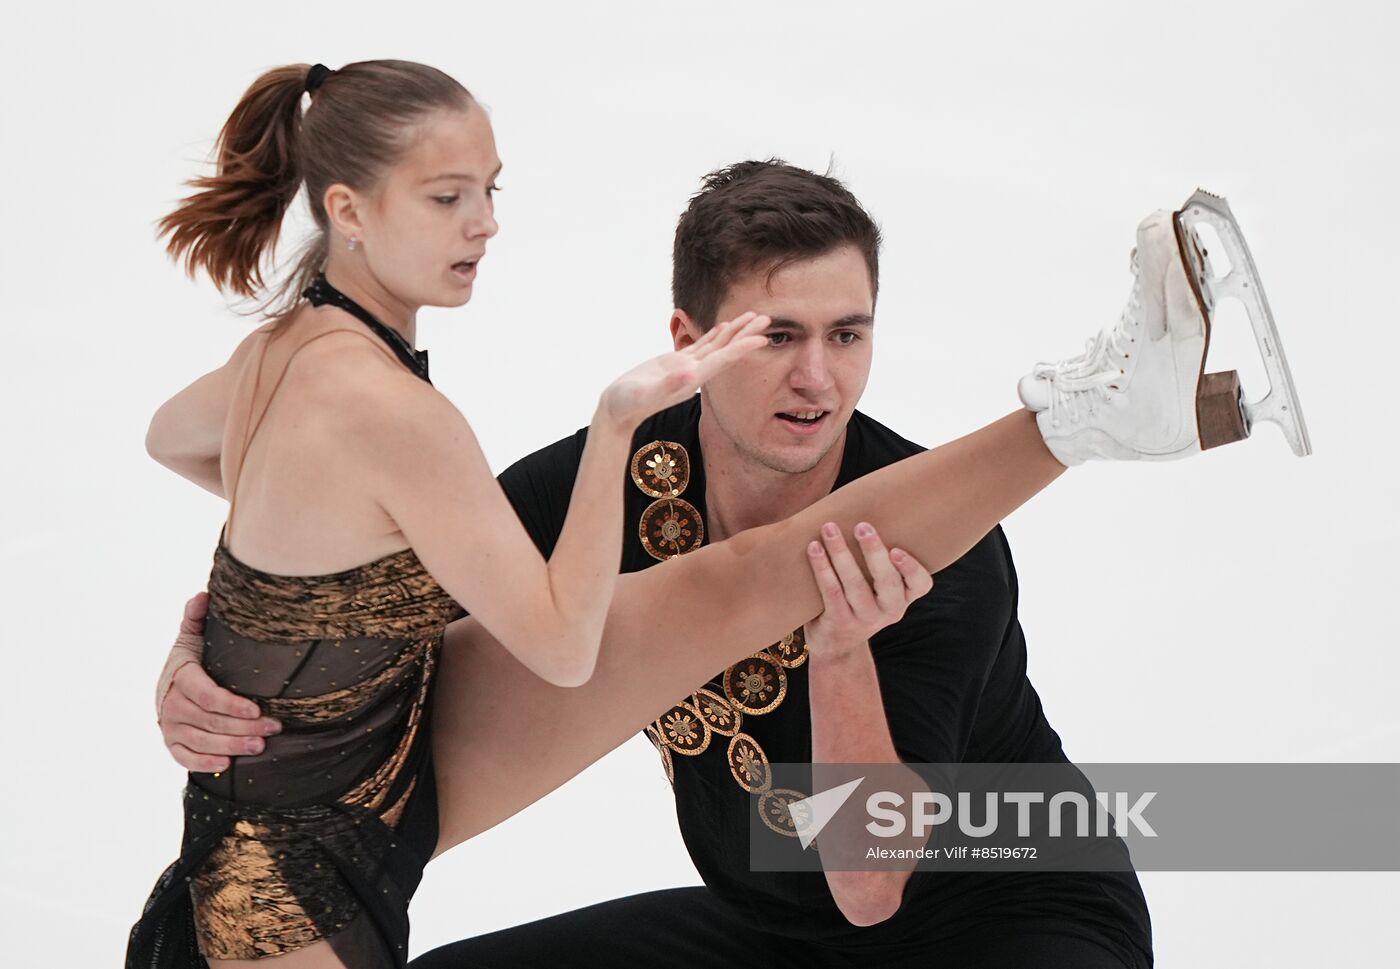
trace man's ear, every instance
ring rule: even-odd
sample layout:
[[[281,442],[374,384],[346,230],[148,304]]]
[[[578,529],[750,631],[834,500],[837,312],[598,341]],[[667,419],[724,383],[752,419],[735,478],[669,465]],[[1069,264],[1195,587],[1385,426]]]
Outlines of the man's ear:
[[[704,331],[685,310],[676,307],[670,320],[669,326],[673,341],[673,348],[678,351],[688,347],[704,335]]]

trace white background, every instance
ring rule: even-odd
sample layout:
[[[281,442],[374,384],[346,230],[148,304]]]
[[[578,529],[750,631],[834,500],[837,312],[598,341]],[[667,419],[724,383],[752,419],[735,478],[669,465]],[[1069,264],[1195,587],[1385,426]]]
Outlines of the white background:
[[[876,362],[864,410],[925,444],[949,439],[1015,407],[1014,380],[1037,360],[1068,355],[1117,316],[1129,288],[1128,251],[1140,216],[1181,202],[1198,183],[1228,196],[1255,252],[1299,383],[1317,454],[1298,461],[1271,426],[1245,444],[1173,466],[1095,466],[1073,472],[1006,524],[1019,565],[1032,678],[1071,758],[1092,761],[1400,761],[1394,597],[1394,398],[1397,177],[1395,7],[1385,4],[651,4],[236,4],[32,6],[3,26],[0,279],[3,284],[3,607],[5,780],[0,915],[9,966],[113,965],[156,874],[178,852],[180,770],[165,756],[151,714],[152,685],[186,597],[203,585],[223,506],[146,459],[141,440],[154,407],[189,380],[220,363],[248,328],[204,279],[191,284],[164,257],[152,227],[206,160],[214,134],[257,73],[283,63],[400,56],[452,72],[491,108],[504,167],[497,237],[467,309],[424,311],[419,343],[432,348],[436,383],[468,414],[497,469],[577,427],[608,378],[666,346],[670,242],[675,219],[704,171],[739,159],[774,155],[845,178],[886,232]],[[669,790],[645,742],[634,741],[557,794],[431,866],[414,906],[413,951],[630,892],[698,882],[672,821]],[[1390,965],[1397,874],[1144,874],[1161,966]],[[1256,397],[1264,385],[1243,333],[1221,337]]]

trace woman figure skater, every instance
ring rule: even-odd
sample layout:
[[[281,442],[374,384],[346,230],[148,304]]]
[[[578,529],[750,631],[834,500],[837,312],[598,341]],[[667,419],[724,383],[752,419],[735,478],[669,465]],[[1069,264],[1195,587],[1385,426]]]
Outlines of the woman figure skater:
[[[761,344],[768,319],[748,314],[719,325],[693,347],[645,362],[605,390],[592,423],[565,530],[548,563],[536,552],[494,480],[464,418],[427,382],[426,355],[412,347],[417,307],[465,303],[494,225],[490,200],[499,166],[488,118],[462,86],[435,69],[400,61],[365,61],[334,72],[301,64],[268,72],[249,89],[219,136],[219,171],[164,221],[172,251],[238,295],[260,295],[259,268],[291,201],[304,185],[320,232],[284,289],[268,302],[273,320],[242,343],[226,365],[171,399],[153,421],[153,454],[231,503],[215,556],[201,663],[219,685],[250,698],[285,725],[258,756],[238,758],[219,775],[190,774],[182,855],[160,878],[130,939],[127,966],[233,965],[266,958],[290,967],[403,965],[407,955],[407,906],[429,858],[532,801],[529,785],[505,793],[460,767],[489,754],[489,738],[453,737],[463,754],[450,773],[435,772],[427,728],[445,625],[469,610],[458,637],[482,658],[467,688],[474,694],[509,680],[525,691],[583,685],[600,662],[611,669],[656,646],[643,603],[660,601],[699,619],[665,642],[668,663],[648,663],[659,703],[742,656],[750,643],[777,639],[821,610],[807,548],[825,521],[849,528],[865,509],[901,509],[880,525],[927,574],[952,562],[1000,520],[1084,457],[1178,456],[1244,433],[1201,440],[1195,410],[1203,383],[1198,369],[1143,366],[1113,389],[1119,402],[1070,432],[1021,410],[971,435],[863,478],[792,518],[692,553],[665,568],[616,578],[621,526],[617,475],[634,427]],[[1180,361],[1209,325],[1191,293],[1178,246],[1161,220],[1139,234],[1139,276],[1163,337],[1141,354]],[[531,783],[549,789],[655,716],[649,704],[636,701],[600,711],[578,744],[528,765]],[[1106,391],[1049,388],[1045,406]],[[791,590],[786,599],[744,594],[761,587]],[[439,806],[438,781],[451,776],[451,796]]]

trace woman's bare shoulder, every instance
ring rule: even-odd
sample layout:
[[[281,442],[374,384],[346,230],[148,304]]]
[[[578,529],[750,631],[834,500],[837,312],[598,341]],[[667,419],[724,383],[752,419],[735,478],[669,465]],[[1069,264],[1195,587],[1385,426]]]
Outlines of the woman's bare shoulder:
[[[296,394],[308,405],[327,417],[329,426],[362,435],[405,433],[421,422],[439,428],[461,416],[454,406],[434,387],[406,369],[376,337],[347,327],[328,329],[299,345],[287,378],[295,376]]]

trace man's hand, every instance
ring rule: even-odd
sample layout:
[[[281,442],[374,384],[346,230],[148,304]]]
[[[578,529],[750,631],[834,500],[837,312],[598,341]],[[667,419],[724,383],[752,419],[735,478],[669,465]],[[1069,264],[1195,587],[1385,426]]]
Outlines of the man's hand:
[[[215,683],[202,668],[203,633],[208,601],[207,593],[201,592],[187,602],[178,636],[159,679],[157,689],[157,717],[165,744],[180,765],[193,772],[216,772],[228,769],[231,755],[260,753],[264,745],[263,737],[280,732],[280,724],[274,719],[261,717],[260,708],[252,701],[238,696]]]
[[[874,527],[863,522],[856,525],[854,532],[871,577],[868,581],[853,556],[839,528],[831,522],[823,525],[821,542],[812,541],[808,548],[809,560],[823,600],[824,612],[806,625],[806,639],[810,650],[839,653],[865,647],[875,632],[900,620],[910,603],[928,593],[933,588],[933,580],[927,569],[911,555],[898,548],[886,550]]]
[[[811,652],[810,689],[814,790],[832,786],[823,780],[829,764],[901,764],[891,736],[869,640],[875,632],[900,620],[911,602],[931,591],[933,580],[922,564],[900,549],[887,550],[872,525],[861,522],[854,529],[870,579],[863,574],[838,528],[829,522],[822,529],[822,541],[809,544],[809,560],[823,599],[824,613],[806,624],[806,641]],[[853,816],[831,820],[818,839],[828,887],[841,913],[855,926],[870,926],[892,917],[900,908],[912,865],[891,870],[867,871],[857,870],[868,846],[868,836]],[[914,774],[910,783],[921,784]]]

